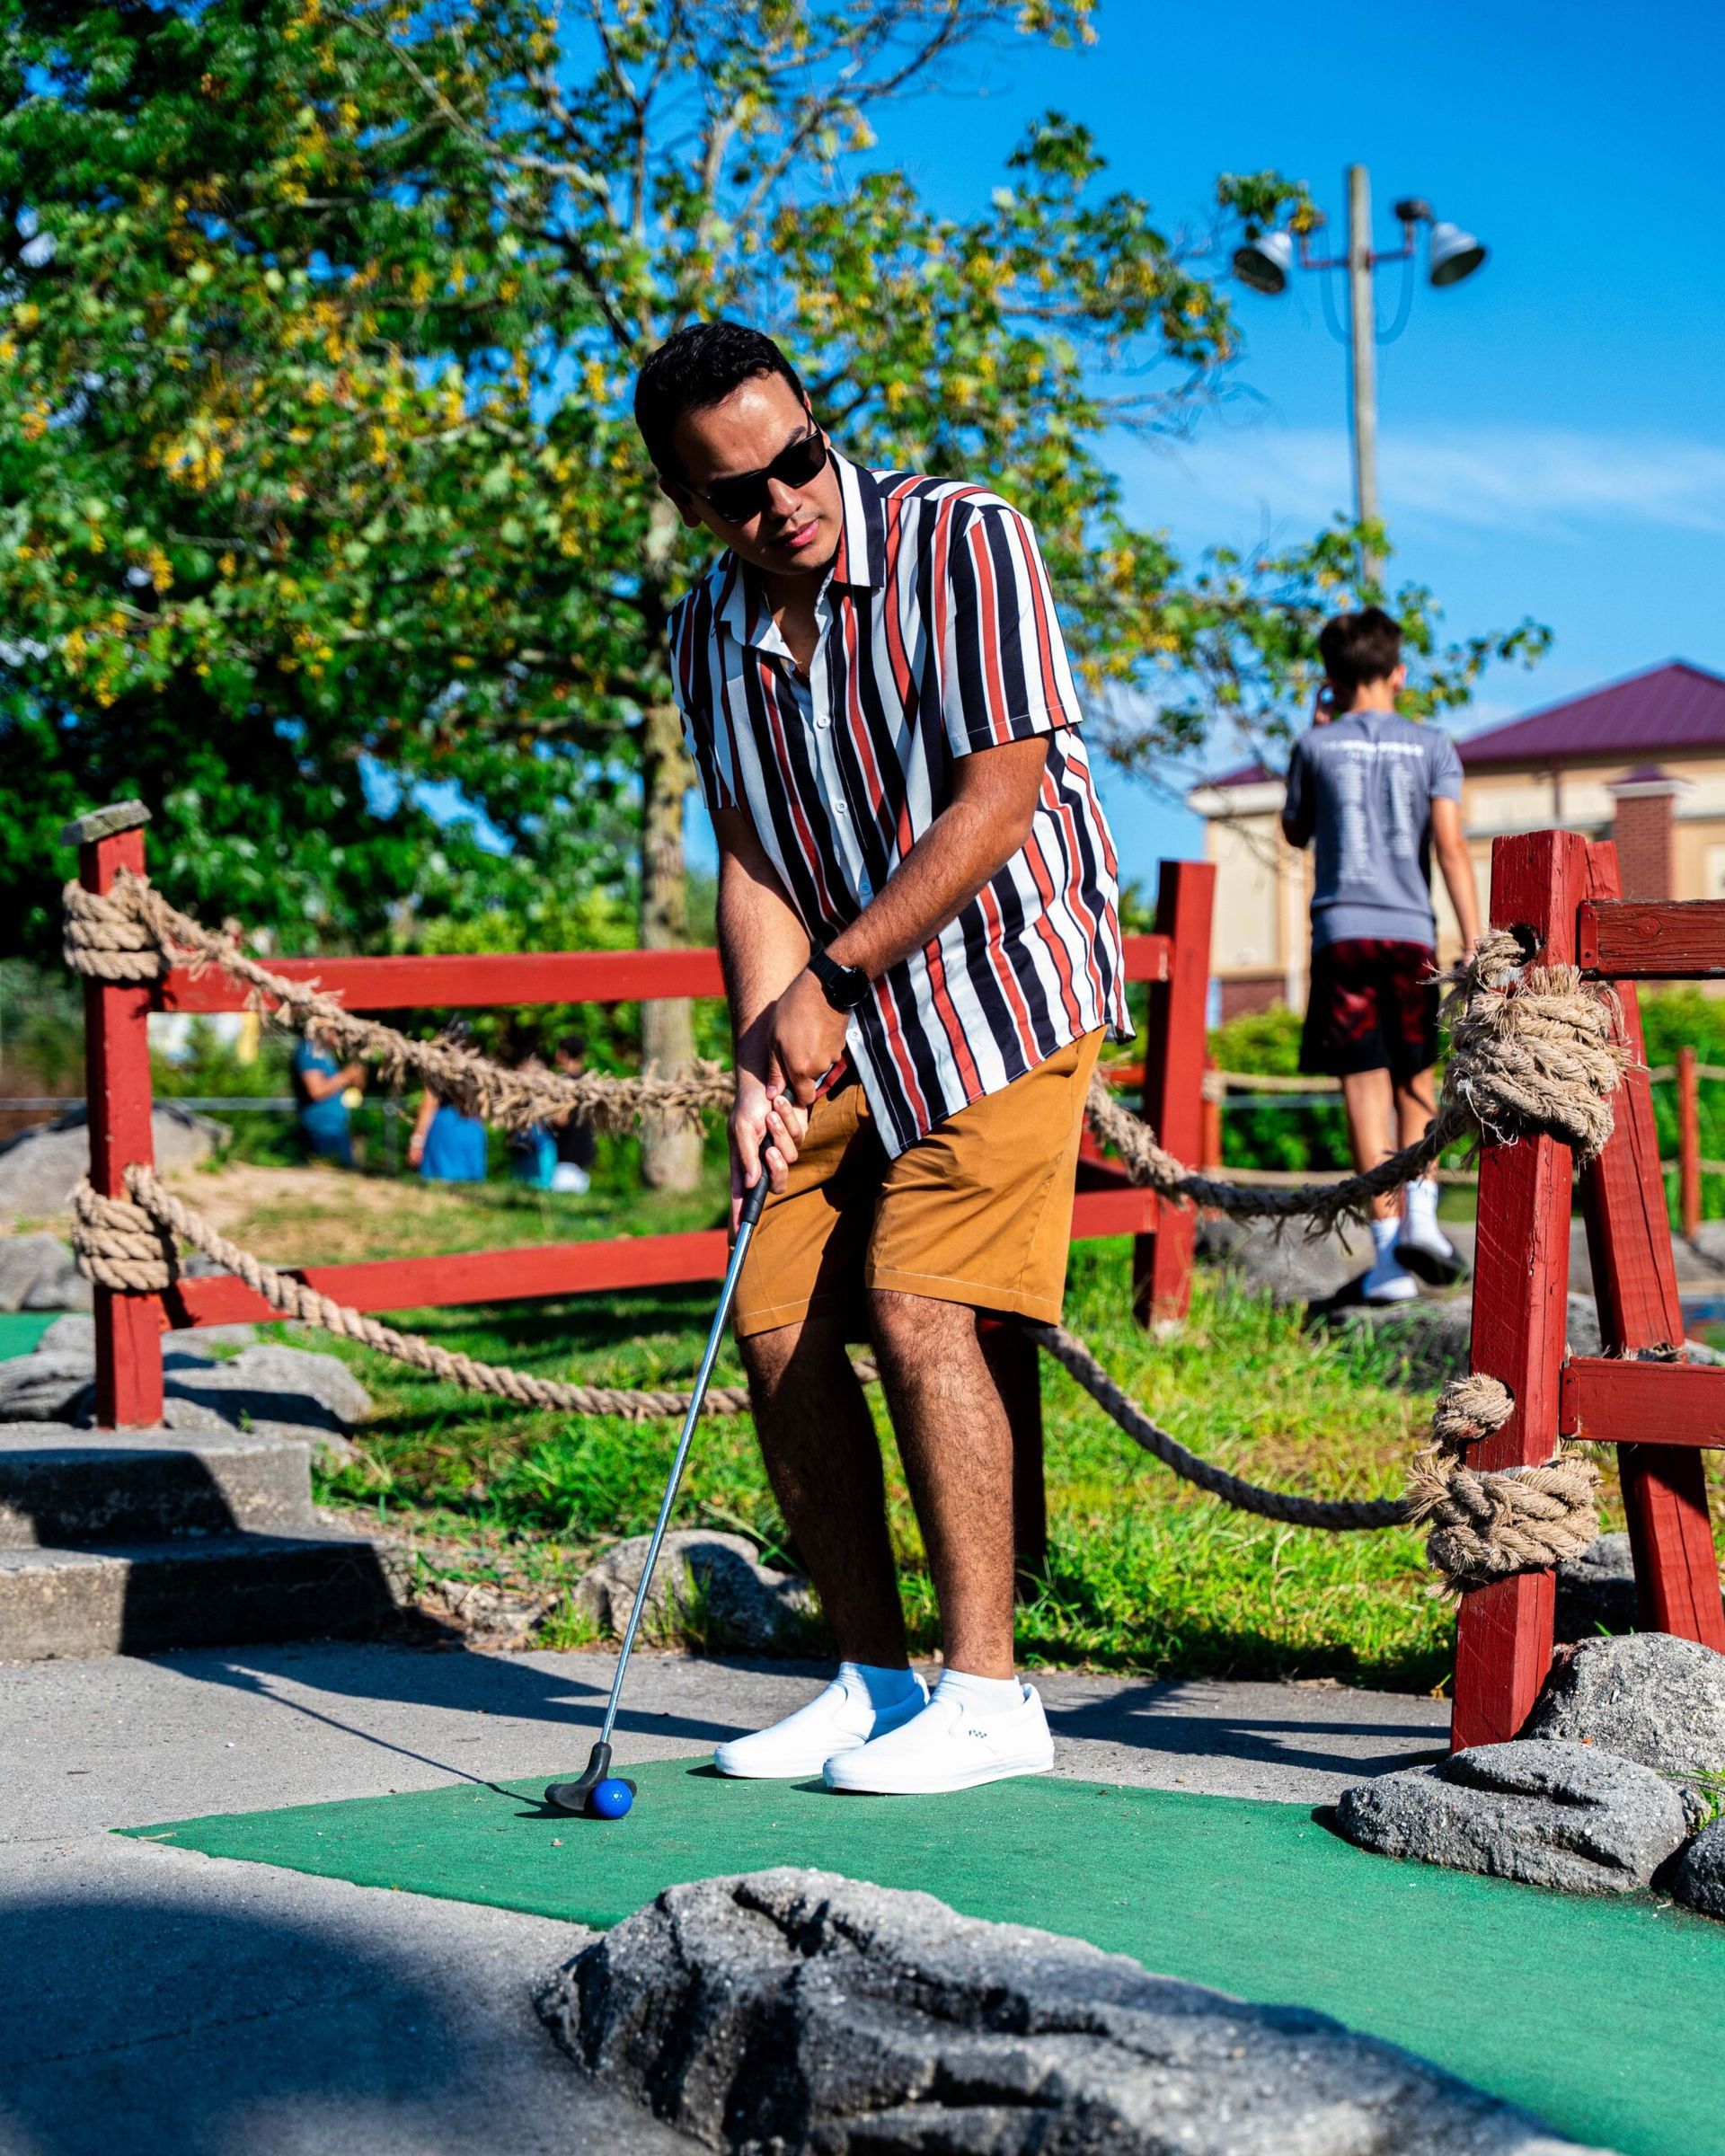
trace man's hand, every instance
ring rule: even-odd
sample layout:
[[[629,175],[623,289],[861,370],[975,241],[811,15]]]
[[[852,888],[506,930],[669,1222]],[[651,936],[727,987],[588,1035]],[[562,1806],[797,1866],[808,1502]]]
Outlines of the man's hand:
[[[818,1086],[843,1053],[847,1022],[845,1013],[833,1010],[815,976],[805,968],[795,977],[777,1000],[770,1029],[771,1057],[792,1100],[805,1110],[816,1097]]]
[[[808,1125],[808,1113],[784,1094],[770,1094],[764,1082],[748,1071],[739,1068],[735,1098],[729,1119],[731,1188],[730,1229],[736,1233],[744,1191],[754,1185],[760,1172],[763,1138],[771,1139],[765,1157],[770,1186],[774,1194],[782,1194],[788,1185],[788,1166],[795,1161]]]

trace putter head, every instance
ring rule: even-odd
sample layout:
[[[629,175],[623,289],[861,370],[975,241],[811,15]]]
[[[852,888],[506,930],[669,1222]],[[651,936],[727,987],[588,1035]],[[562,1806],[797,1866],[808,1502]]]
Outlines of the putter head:
[[[552,1809],[577,1816],[614,1817],[621,1814],[608,1807],[601,1809],[593,1803],[594,1791],[603,1783],[614,1789],[621,1787],[628,1791],[631,1804],[637,1790],[634,1782],[611,1776],[612,1749],[608,1743],[595,1744],[586,1768],[579,1778],[549,1785],[544,1791],[544,1802]]]

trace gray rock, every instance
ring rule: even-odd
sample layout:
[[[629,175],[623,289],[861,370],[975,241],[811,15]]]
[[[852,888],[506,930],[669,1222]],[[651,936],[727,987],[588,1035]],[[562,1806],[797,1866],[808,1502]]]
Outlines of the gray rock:
[[[1588,1742],[1668,1776],[1681,1778],[1693,1825],[1711,1815],[1710,1786],[1725,1773],[1725,1657],[1693,1641],[1656,1631],[1615,1638],[1593,1638],[1561,1648],[1521,1734],[1527,1738]]]
[[[1725,1220],[1711,1220],[1700,1223],[1695,1236],[1685,1240],[1688,1248],[1715,1271],[1725,1275]]]
[[[1368,1333],[1388,1352],[1404,1360],[1406,1383],[1419,1390],[1436,1389],[1469,1368],[1472,1315],[1472,1299],[1464,1294],[1379,1308],[1360,1306],[1339,1313],[1340,1329]]]
[[[1716,1918],[1725,1918],[1725,1821],[1715,1821],[1696,1836],[1685,1851],[1673,1878],[1672,1890],[1676,1899],[1701,1913]]]
[[[1556,1572],[1555,1638],[1563,1644],[1633,1631],[1638,1621],[1638,1597],[1630,1539],[1625,1532],[1601,1534],[1581,1556],[1561,1562]]]
[[[58,1237],[45,1232],[0,1237],[0,1312],[10,1312],[30,1306],[26,1301],[40,1281],[52,1272],[57,1272],[69,1258],[69,1251]]]
[[[1336,1811],[1340,1832],[1358,1845],[1380,1853],[1579,1893],[1614,1893],[1644,1887],[1683,1842],[1689,1829],[1678,1791],[1652,1769],[1581,1743],[1523,1739],[1459,1752],[1440,1764],[1388,1774],[1343,1790]]]
[[[1197,1247],[1199,1256],[1224,1265],[1247,1292],[1269,1294],[1277,1303],[1310,1303],[1329,1297],[1371,1266],[1372,1242],[1368,1231],[1349,1223],[1321,1237],[1308,1239],[1297,1223],[1278,1233],[1272,1226],[1219,1219],[1199,1221]]]
[[[83,1313],[93,1311],[93,1285],[82,1275],[69,1250],[61,1250],[58,1261],[35,1280],[21,1305],[22,1309]]]
[[[671,1887],[549,1978],[537,2004],[558,2043],[582,2066],[712,2149],[863,2156],[1551,2156],[1570,2148],[1530,2117],[1410,2054],[1305,2008],[1246,2004],[1207,1987],[1151,1975],[1134,1960],[1048,1932],[964,1918],[927,1895],[885,1889],[820,1872],[784,1869]]]
[[[666,1538],[643,1620],[650,1632],[668,1630],[680,1612],[694,1606],[703,1612],[711,1644],[742,1649],[773,1648],[795,1643],[813,1601],[806,1582],[760,1565],[755,1546],[743,1536],[713,1530],[673,1530]],[[572,1598],[603,1630],[620,1636],[625,1627],[650,1538],[642,1534],[615,1543],[576,1583]]]
[[[51,1124],[29,1128],[0,1145],[0,1221],[49,1217],[68,1212],[76,1185],[88,1173],[89,1155],[85,1111],[80,1107]],[[156,1167],[165,1171],[202,1162],[227,1135],[227,1126],[169,1102],[157,1102],[153,1109],[152,1132]]]
[[[45,1351],[40,1348],[33,1353],[0,1361],[0,1422],[24,1421],[74,1422],[84,1419],[84,1410],[93,1406],[94,1350],[88,1354],[75,1351]]]

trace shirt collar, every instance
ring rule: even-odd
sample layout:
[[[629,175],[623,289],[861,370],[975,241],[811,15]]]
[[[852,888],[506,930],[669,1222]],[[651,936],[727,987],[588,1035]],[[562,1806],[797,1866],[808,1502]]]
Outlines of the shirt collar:
[[[885,584],[885,512],[880,487],[874,473],[833,449],[829,452],[841,492],[841,533],[827,581],[854,588],[880,588]],[[715,584],[714,617],[717,624],[740,645],[760,644],[772,632],[771,617],[765,605],[754,574],[728,549],[712,570]]]

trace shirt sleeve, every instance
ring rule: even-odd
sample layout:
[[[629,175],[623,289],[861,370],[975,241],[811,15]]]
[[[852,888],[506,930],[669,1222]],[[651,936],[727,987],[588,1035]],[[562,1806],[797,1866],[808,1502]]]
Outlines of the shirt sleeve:
[[[703,594],[693,594],[674,610],[668,627],[673,694],[679,714],[686,746],[695,768],[710,815],[739,806],[723,757],[715,740],[715,717],[712,685],[715,672],[713,635],[707,605],[693,603]]]
[[[1044,564],[1030,522],[1004,504],[991,499],[958,505],[946,558],[942,652],[942,719],[953,756],[1080,724],[1082,714]]]
[[[1458,751],[1453,739],[1447,733],[1434,731],[1429,752],[1430,798],[1459,801],[1462,794],[1464,774]]]

